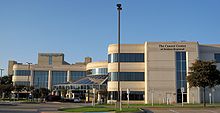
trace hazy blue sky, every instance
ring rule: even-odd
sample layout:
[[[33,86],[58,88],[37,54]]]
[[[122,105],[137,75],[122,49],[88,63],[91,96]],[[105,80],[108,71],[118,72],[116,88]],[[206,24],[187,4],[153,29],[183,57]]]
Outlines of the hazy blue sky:
[[[107,46],[112,43],[117,43],[117,14],[116,5],[119,0],[0,0],[0,67],[5,69],[5,73],[7,70],[8,60],[15,60],[23,63],[27,62],[37,63],[37,56],[39,52],[61,52],[65,54],[65,60],[70,63],[73,63],[77,61],[83,61],[86,56],[93,57],[94,61],[102,61],[107,59]],[[201,43],[216,43],[220,44],[220,0],[121,0],[123,9],[122,14],[122,22],[121,26],[122,36],[121,43],[143,43],[146,41],[197,41]]]

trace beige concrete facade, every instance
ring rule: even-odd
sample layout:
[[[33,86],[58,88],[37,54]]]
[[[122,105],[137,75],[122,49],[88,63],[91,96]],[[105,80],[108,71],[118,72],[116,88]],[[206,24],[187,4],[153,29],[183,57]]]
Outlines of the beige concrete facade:
[[[73,64],[68,64],[68,63],[64,61],[64,55],[61,53],[39,53],[38,56],[38,64],[31,64],[30,66],[26,64],[17,63],[11,64],[13,63],[10,63],[10,67],[14,67],[11,69],[14,70],[14,74],[13,75],[12,80],[14,83],[19,82],[29,82],[31,87],[32,86],[34,85],[33,83],[34,71],[44,71],[48,72],[48,87],[46,88],[51,89],[52,87],[52,77],[53,79],[52,72],[55,71],[62,71],[67,72],[67,78],[66,82],[70,82],[74,80],[70,77],[70,72],[73,71],[86,72],[86,66],[89,61],[91,61],[91,57],[90,60],[88,57],[84,59],[87,61],[85,62]],[[30,74],[28,77],[27,75],[21,76],[22,75],[16,76],[15,70],[16,71],[18,70],[30,70]],[[51,64],[49,64],[49,57],[53,58]]]
[[[146,42],[143,44],[122,44],[120,53],[144,53],[144,62],[121,62],[121,67],[120,72],[144,72],[144,82],[136,81],[121,81],[121,87],[124,92],[126,89],[130,89],[132,91],[144,91],[144,103],[152,103],[152,101],[155,103],[160,103],[164,102],[173,103],[177,103],[177,78],[176,72],[177,74],[176,67],[176,52],[186,52],[186,76],[188,76],[189,68],[196,59],[207,60],[214,60],[214,53],[220,53],[220,45],[201,45],[197,42]],[[201,103],[201,97],[202,93],[201,93],[199,88],[189,88],[188,82],[186,90],[187,94],[187,98],[186,103]],[[118,62],[110,62],[108,65],[108,72],[118,72]],[[108,90],[109,92],[113,91],[117,91],[118,89],[117,81],[108,81]],[[108,46],[108,54],[113,54],[118,52],[117,44],[113,44]],[[215,94],[216,98],[215,101],[220,101],[220,96],[216,94],[220,94],[219,87],[216,87]],[[220,64],[217,62],[218,69],[220,69]],[[207,95],[208,98],[208,94]]]
[[[120,72],[143,72],[145,71],[145,67],[144,62],[139,63],[141,62],[136,63],[132,62],[121,62],[120,65]],[[122,81],[121,80],[120,85],[121,90],[125,92],[128,88],[131,91],[143,91],[145,90],[145,86],[144,81]],[[123,44],[122,43],[120,52],[123,53],[144,53],[144,44]],[[108,81],[108,92],[117,92],[118,90],[118,82],[116,81]],[[109,73],[114,72],[118,72],[118,64],[117,62],[113,62],[108,64],[108,71]],[[109,45],[108,50],[108,54],[118,53],[118,51],[117,44],[111,44],[113,45]],[[144,103],[143,99],[142,101],[138,101],[138,103]]]
[[[169,98],[169,102],[174,103],[176,103],[177,98],[176,89],[176,60],[175,55],[176,51],[185,51],[186,53],[186,63],[187,67],[189,67],[188,65],[194,62],[198,57],[198,43],[194,42],[146,42],[145,45],[145,61],[146,65],[145,76],[145,87],[146,85],[145,91],[145,95],[147,95],[147,98],[145,98],[145,103],[147,103],[152,102],[151,93],[151,91],[153,91],[156,98],[153,100],[158,104],[160,100]],[[195,103],[201,101],[197,98],[194,99]],[[189,100],[193,100],[189,98],[190,96],[187,97],[188,101],[187,101],[189,104]],[[198,90],[192,90],[191,92],[195,92],[196,94]],[[189,93],[188,89],[186,89],[187,91]]]
[[[12,60],[9,60],[8,63],[8,75],[13,75],[13,65],[16,64],[17,64],[17,62]]]
[[[86,65],[86,70],[89,70],[97,68],[108,68],[108,62],[106,61],[101,61],[99,62],[91,62]]]
[[[60,53],[39,53],[38,56],[38,64],[30,64],[32,65],[18,63],[14,61],[9,61],[10,72],[14,72],[13,74],[12,81],[14,82],[14,86],[16,82],[29,82],[30,84],[30,86],[34,86],[34,72],[37,71],[41,71],[46,72],[48,73],[47,77],[48,79],[47,83],[48,89],[52,89],[52,81],[53,77],[52,73],[55,71],[59,71],[66,72],[67,76],[66,78],[66,82],[71,82],[75,81],[71,76],[71,72],[85,72],[85,75],[89,73],[86,73],[90,70],[94,69],[105,68],[107,69],[108,65],[107,61],[97,62],[92,62],[92,58],[88,57],[86,57],[84,62],[78,62],[74,64],[70,64],[64,61],[64,54]],[[22,70],[20,71],[26,70],[30,70],[30,74],[29,76],[25,75],[22,76],[22,75],[17,76],[15,72],[19,70]],[[52,60],[51,64],[49,64],[49,58],[50,56]]]

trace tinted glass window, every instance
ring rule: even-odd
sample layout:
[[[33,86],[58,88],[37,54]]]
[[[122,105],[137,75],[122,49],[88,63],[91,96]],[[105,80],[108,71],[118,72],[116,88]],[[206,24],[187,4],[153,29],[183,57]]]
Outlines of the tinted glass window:
[[[31,72],[30,74],[30,70],[15,70],[15,76],[30,76]]]
[[[182,98],[181,95],[181,87],[184,87],[185,91],[184,90],[185,94],[187,92],[186,88],[187,90],[187,85],[186,76],[187,72],[186,67],[186,52],[176,52],[176,84],[177,98],[177,102],[182,102],[179,100],[183,100],[180,98]],[[184,100],[187,100],[185,97]]]
[[[52,55],[49,55],[49,63],[48,61],[49,65],[52,65]]]
[[[48,88],[48,71],[34,71],[34,75],[33,82],[35,88]]]
[[[15,86],[30,86],[30,82],[24,81],[16,81],[14,82]]]
[[[92,69],[92,73],[90,74],[95,75],[107,75],[108,73],[108,72],[107,68],[94,68],[96,69]]]
[[[214,56],[216,62],[219,63],[220,63],[220,53],[215,53]]]
[[[67,82],[67,72],[65,71],[52,71],[52,85],[54,85]]]
[[[84,71],[71,71],[70,73],[71,81],[75,81],[81,78],[86,76],[86,72]]]
[[[130,91],[129,98],[129,100],[144,100],[144,91]],[[118,94],[117,93],[119,92],[113,91],[109,92],[108,93],[108,100],[117,100]],[[126,91],[122,91],[122,100],[127,100],[127,92]]]
[[[144,81],[144,72],[120,72],[120,81]],[[110,81],[117,81],[118,79],[118,72],[111,72],[110,75],[110,79],[109,77]]]
[[[120,62],[144,62],[144,53],[120,53]],[[108,57],[108,62],[110,63],[114,62],[118,62],[119,61],[118,57],[118,53],[112,53],[114,54],[109,54]]]

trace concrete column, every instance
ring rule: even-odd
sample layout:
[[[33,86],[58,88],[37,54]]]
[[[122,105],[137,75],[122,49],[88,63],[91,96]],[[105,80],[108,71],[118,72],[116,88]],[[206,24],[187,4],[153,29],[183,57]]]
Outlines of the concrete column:
[[[51,70],[49,70],[48,75],[48,89],[51,90],[52,88],[52,74]]]
[[[98,103],[101,103],[101,95],[102,94],[98,93],[98,100],[97,98]]]
[[[71,82],[70,71],[69,69],[67,72],[67,82]]]
[[[145,91],[144,98],[145,104],[146,104],[150,103],[147,101],[149,101],[148,96],[149,85],[148,80],[148,53],[147,49],[148,45],[146,41],[144,48],[145,46],[145,53],[144,57],[145,65]]]
[[[89,102],[90,100],[89,95],[90,97],[89,93],[89,90],[86,90],[86,102]]]
[[[189,65],[189,54],[190,53],[186,52],[186,74],[187,72],[186,77],[188,76],[189,68],[188,69]],[[190,92],[189,85],[188,81],[187,83],[187,89],[185,89],[187,92],[187,102],[189,105],[190,101],[190,93],[191,93],[193,92]],[[176,101],[177,103],[177,98]]]
[[[59,94],[58,90],[56,90],[55,95],[58,96],[59,96]]]

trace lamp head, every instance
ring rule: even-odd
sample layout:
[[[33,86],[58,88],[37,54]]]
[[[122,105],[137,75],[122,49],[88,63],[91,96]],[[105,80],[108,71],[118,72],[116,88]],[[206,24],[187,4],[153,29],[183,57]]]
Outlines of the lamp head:
[[[117,4],[117,7],[120,8],[121,8],[121,4]]]
[[[121,5],[122,4],[117,4],[118,9],[117,7],[118,10],[122,10]]]

